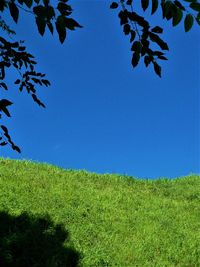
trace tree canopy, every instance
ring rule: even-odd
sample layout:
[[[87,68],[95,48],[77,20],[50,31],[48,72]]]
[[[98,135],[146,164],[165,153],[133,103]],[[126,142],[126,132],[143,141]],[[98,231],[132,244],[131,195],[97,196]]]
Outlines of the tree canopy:
[[[57,33],[60,43],[63,44],[67,36],[67,32],[84,27],[78,21],[73,18],[73,9],[69,0],[60,0],[56,1],[44,0],[0,0],[0,28],[2,33],[0,37],[0,88],[4,90],[9,90],[6,80],[8,76],[8,70],[13,69],[18,74],[18,78],[12,83],[17,86],[20,92],[25,90],[39,106],[45,108],[44,103],[38,98],[37,93],[38,86],[50,86],[50,81],[46,78],[44,73],[39,72],[36,68],[37,62],[33,55],[27,51],[24,41],[18,40],[14,40],[15,34],[15,30],[13,30],[13,24],[7,22],[9,16],[16,25],[20,17],[25,15],[25,13],[29,13],[32,17],[40,35],[43,36],[47,30],[53,35]],[[135,10],[135,0],[120,0],[117,2],[110,2],[110,9],[117,10],[120,24],[122,26],[124,34],[129,37],[132,56],[131,63],[134,69],[142,59],[146,67],[152,65],[156,74],[161,78],[161,67],[160,62],[167,59],[165,52],[169,50],[167,42],[162,39],[163,29],[160,25],[151,26],[149,21],[144,17],[145,13]],[[140,0],[141,6],[141,11],[151,10],[151,16],[161,10],[162,18],[171,22],[173,27],[177,26],[179,23],[183,22],[185,32],[190,31],[195,22],[200,26],[200,3],[196,0]],[[13,149],[20,153],[20,148],[13,143],[6,126],[0,125],[1,129],[0,138],[0,146],[10,145]],[[0,120],[4,116],[11,117],[8,107],[14,103],[7,99],[0,99]]]

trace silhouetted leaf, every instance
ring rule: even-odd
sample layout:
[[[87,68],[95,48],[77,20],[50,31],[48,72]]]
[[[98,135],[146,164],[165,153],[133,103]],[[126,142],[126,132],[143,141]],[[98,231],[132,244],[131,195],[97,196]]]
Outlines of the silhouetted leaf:
[[[30,8],[32,6],[33,2],[33,0],[24,0],[23,2],[25,3],[28,8]]]
[[[19,42],[12,42],[14,43],[10,43],[10,46],[13,48],[18,48],[19,46]]]
[[[133,42],[136,36],[136,31],[131,30],[131,35],[130,42]]]
[[[157,26],[155,27],[154,27],[151,31],[155,33],[162,33],[163,31],[163,29],[161,27]]]
[[[14,104],[13,103],[6,99],[1,99],[0,102],[0,111],[3,111],[8,117],[12,117],[11,116],[7,108],[7,106]]]
[[[44,6],[40,5],[36,6],[33,8],[33,10],[34,14],[43,19],[46,17],[46,8]]]
[[[174,3],[178,8],[184,11],[185,11],[185,7],[179,2],[181,1],[175,0]]]
[[[71,30],[75,30],[76,27],[82,28],[82,26],[77,22],[73,19],[71,18],[64,18],[65,27],[66,27]]]
[[[44,19],[38,16],[36,18],[36,22],[39,33],[43,36],[45,31],[46,23]]]
[[[35,94],[32,94],[32,97],[33,99],[38,105],[43,107],[44,109],[45,107],[45,105],[39,100]]]
[[[48,80],[44,79],[41,80],[41,81],[44,85],[48,87],[49,85],[50,87],[50,82]]]
[[[147,52],[145,51],[149,49],[149,46],[150,42],[146,39],[142,39],[141,44],[142,42],[142,49],[145,49],[144,54]]]
[[[46,16],[49,22],[50,22],[50,21],[54,16],[55,18],[55,12],[53,7],[52,6],[48,6],[47,8],[46,6]]]
[[[132,5],[133,0],[127,0],[126,4],[128,5]]]
[[[8,130],[7,127],[6,127],[3,125],[1,125],[1,127],[4,132],[4,133],[8,134]]]
[[[200,3],[192,3],[190,4],[190,8],[191,8],[196,11],[200,12]]]
[[[13,144],[12,147],[12,149],[18,152],[19,153],[21,153],[21,151],[19,147]]]
[[[54,28],[53,27],[52,23],[51,22],[47,22],[47,25],[52,35],[53,35]]]
[[[118,16],[120,19],[120,24],[123,25],[127,23],[128,23],[128,16],[129,12],[127,15],[127,12],[121,10],[118,15]]]
[[[17,0],[17,2],[21,5],[23,5],[24,1],[25,0]]]
[[[4,9],[6,6],[6,2],[4,1],[0,1],[0,11],[4,11]]]
[[[135,41],[132,46],[131,49],[131,50],[136,52],[139,53],[141,52],[142,45],[141,42],[137,41]]]
[[[123,30],[125,35],[128,35],[129,34],[131,29],[129,24],[125,24]]]
[[[118,8],[118,3],[117,2],[113,2],[110,6],[111,9],[115,9]]]
[[[168,60],[165,56],[161,55],[159,55],[158,58],[162,60]]]
[[[164,42],[157,34],[150,32],[149,34],[151,41],[155,42],[159,45],[162,50],[169,50],[167,43]]]
[[[13,83],[15,84],[19,84],[20,83],[20,79],[18,79]]]
[[[0,107],[4,106],[8,106],[14,104],[12,102],[6,99],[1,99],[0,102]]]
[[[65,23],[64,21],[65,17],[64,17],[60,15],[60,16],[57,17],[56,24],[56,29],[58,33],[60,42],[63,43],[66,37],[66,32]]]
[[[174,26],[178,25],[181,21],[183,16],[183,13],[181,9],[177,8],[176,10],[176,14],[175,12],[173,16],[172,25]]]
[[[1,74],[0,78],[2,81],[5,77],[5,67],[3,62],[0,62],[0,69],[1,71],[0,76]]]
[[[26,50],[26,47],[22,46],[21,46],[17,49],[21,52],[22,52]]]
[[[184,23],[185,32],[187,32],[192,28],[194,20],[192,15],[191,14],[187,14],[185,18]]]
[[[59,2],[57,6],[57,8],[62,15],[70,15],[72,13],[72,9],[71,6],[66,4],[62,2]]]
[[[132,58],[132,66],[135,67],[138,65],[140,58],[140,54],[136,52],[134,52]]]
[[[162,1],[161,4],[162,9],[163,13],[163,18],[166,18],[168,20],[172,18],[173,14],[173,10],[172,8],[173,4],[172,2],[168,0],[169,1],[164,2],[166,1]]]
[[[145,66],[148,67],[148,65],[152,62],[152,58],[149,56],[145,56],[144,59]]]
[[[149,0],[141,0],[142,8],[144,11],[148,8],[149,4]]]
[[[153,55],[160,56],[164,55],[164,53],[160,51],[153,51]]]
[[[158,7],[158,0],[152,0],[152,9],[151,14],[153,15],[156,11]]]
[[[11,116],[7,108],[5,107],[0,107],[0,111],[3,111],[8,117],[12,117]]]
[[[200,12],[199,12],[195,19],[197,20],[195,21],[199,24],[197,25],[200,25]]]
[[[161,68],[158,64],[157,62],[153,61],[154,66],[154,70],[157,75],[161,78]]]
[[[49,5],[49,0],[43,0],[44,5],[47,6]]]
[[[4,141],[0,143],[0,146],[4,146],[8,144],[8,143]]]
[[[10,13],[12,17],[15,22],[16,23],[17,23],[19,15],[19,10],[15,3],[12,1],[11,1],[8,3],[9,7]]]
[[[42,81],[41,83],[40,79],[34,78],[35,77],[31,78],[35,83],[41,85],[42,87]]]
[[[7,85],[3,82],[1,82],[0,85],[2,87],[6,90],[8,90],[8,89]]]

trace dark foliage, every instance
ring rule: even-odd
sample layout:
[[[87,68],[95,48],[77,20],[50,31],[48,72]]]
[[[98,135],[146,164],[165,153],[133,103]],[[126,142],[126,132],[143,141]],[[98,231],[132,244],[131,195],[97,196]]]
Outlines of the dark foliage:
[[[136,67],[142,59],[146,67],[152,65],[156,74],[161,78],[162,72],[160,62],[167,59],[165,54],[169,49],[168,44],[162,39],[163,29],[158,25],[152,27],[145,18],[136,12],[135,7],[135,1],[131,0],[119,0],[116,2],[111,2],[110,9],[118,9],[118,15],[124,34],[130,38],[132,58],[131,62],[133,67]],[[33,17],[39,34],[43,36],[48,28],[52,36],[56,30],[59,40],[63,44],[67,35],[67,31],[82,27],[76,20],[71,17],[73,10],[69,4],[69,0],[59,0],[55,1],[45,0],[0,0],[0,14],[4,15],[6,10],[10,15],[14,23],[18,22],[23,11],[30,13]],[[50,82],[44,78],[46,75],[36,71],[35,67],[37,63],[33,55],[26,51],[23,41],[14,42],[10,42],[2,37],[0,37],[0,88],[4,90],[9,89],[6,83],[6,75],[9,68],[13,69],[19,74],[19,78],[13,83],[18,86],[20,92],[24,89],[31,95],[33,100],[40,106],[44,108],[45,106],[37,96],[37,86],[49,86]],[[141,10],[144,11],[150,9],[152,15],[156,13],[159,8],[162,14],[162,18],[171,22],[173,27],[177,26],[182,21],[184,21],[184,28],[186,33],[191,29],[195,21],[200,26],[200,4],[198,0],[141,0]],[[4,146],[8,144],[15,150],[20,152],[19,147],[15,145],[11,139],[6,127],[1,125],[2,132],[0,134],[0,145]],[[0,99],[0,119],[2,115],[11,116],[8,107],[14,103],[6,99]],[[16,34],[6,23],[0,15],[0,28],[9,34]],[[52,2],[56,6],[51,5]]]
[[[20,17],[21,12],[25,11],[31,13],[35,21],[39,34],[43,36],[47,28],[53,36],[54,28],[57,30],[58,36],[61,43],[65,41],[67,30],[74,30],[78,27],[83,27],[76,21],[69,16],[72,14],[72,9],[67,0],[59,0],[56,7],[53,7],[48,0],[0,0],[0,11],[3,15],[8,8],[10,15],[15,23],[17,23]],[[23,41],[11,42],[0,36],[0,89],[7,90],[9,89],[6,83],[7,70],[11,68],[15,70],[19,77],[14,83],[18,87],[19,91],[25,90],[31,95],[33,100],[41,107],[45,108],[44,103],[37,97],[37,86],[50,86],[50,82],[45,78],[45,74],[37,71],[35,67],[37,62],[32,54],[26,51],[26,48]],[[0,145],[4,146],[8,144],[15,150],[20,153],[21,151],[19,147],[15,145],[10,136],[7,128],[3,125],[1,125],[1,130],[3,130],[0,134]],[[14,103],[6,99],[2,99],[0,102],[0,118],[4,115],[11,117],[8,107]],[[15,34],[0,16],[0,28],[10,34]]]
[[[169,50],[168,44],[161,38],[161,34],[163,33],[163,29],[159,26],[152,27],[146,19],[142,16],[135,12],[135,2],[132,0],[121,0],[117,2],[113,2],[110,6],[111,9],[119,9],[118,17],[123,28],[124,34],[130,37],[131,48],[132,54],[132,66],[136,67],[142,58],[146,67],[152,64],[155,72],[161,78],[161,67],[158,62],[163,60],[167,60],[164,52]],[[184,17],[184,26],[185,32],[188,32],[192,27],[195,19],[200,26],[200,3],[196,0],[185,0],[181,2],[177,0],[141,0],[141,8],[144,12],[149,8],[151,8],[151,13],[152,15],[160,8],[162,12],[162,18],[168,21],[172,21],[172,26],[177,26],[182,20]],[[156,50],[152,48],[152,43],[156,44],[158,48]]]
[[[31,216],[25,213],[24,213],[19,216],[12,216],[5,212],[0,212],[0,266],[4,267],[75,267],[78,265],[79,257],[79,253],[72,248],[65,246],[69,241],[69,236],[62,224],[55,225],[48,216],[44,217],[39,217]]]

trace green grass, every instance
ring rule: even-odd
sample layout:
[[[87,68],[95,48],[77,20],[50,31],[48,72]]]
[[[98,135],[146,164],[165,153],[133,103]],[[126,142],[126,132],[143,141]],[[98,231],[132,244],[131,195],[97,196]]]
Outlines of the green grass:
[[[194,175],[175,179],[141,180],[119,175],[102,175],[83,171],[65,170],[54,166],[26,161],[20,161],[0,159],[0,255],[0,266],[56,267],[80,266],[91,267],[99,266],[140,267],[170,267],[174,266],[185,267],[200,267],[200,176]],[[16,259],[16,254],[21,254],[20,258]],[[6,230],[1,230],[6,225]],[[43,257],[45,253],[46,262]]]

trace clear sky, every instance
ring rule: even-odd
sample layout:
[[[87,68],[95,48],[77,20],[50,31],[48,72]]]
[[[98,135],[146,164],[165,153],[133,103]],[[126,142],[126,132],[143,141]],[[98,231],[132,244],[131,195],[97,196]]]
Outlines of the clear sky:
[[[152,67],[147,69],[141,64],[134,70],[131,65],[130,40],[124,36],[117,16],[117,12],[109,9],[110,1],[71,1],[74,11],[74,16],[84,28],[68,33],[66,42],[61,46],[56,35],[52,38],[48,32],[43,38],[39,36],[32,16],[28,14],[20,18],[19,24],[15,28],[18,33],[17,37],[26,41],[27,48],[38,60],[38,71],[45,72],[52,84],[50,88],[38,88],[38,95],[46,105],[46,109],[41,108],[33,102],[31,96],[19,92],[12,82],[15,77],[13,73],[9,73],[8,80],[10,88],[8,95],[1,93],[15,103],[10,109],[13,118],[2,121],[9,129],[15,143],[21,147],[22,151],[20,155],[7,147],[0,147],[0,156],[18,159],[29,159],[53,164],[66,168],[81,169],[101,173],[120,173],[142,178],[175,177],[200,172],[199,116],[200,60],[200,29],[196,26],[187,35],[183,29],[183,24],[173,29],[169,22],[162,22],[160,14],[151,20],[152,26],[158,24],[166,26],[163,38],[169,43],[170,51],[167,56],[170,59],[162,64],[163,75],[162,80],[154,74]]]

